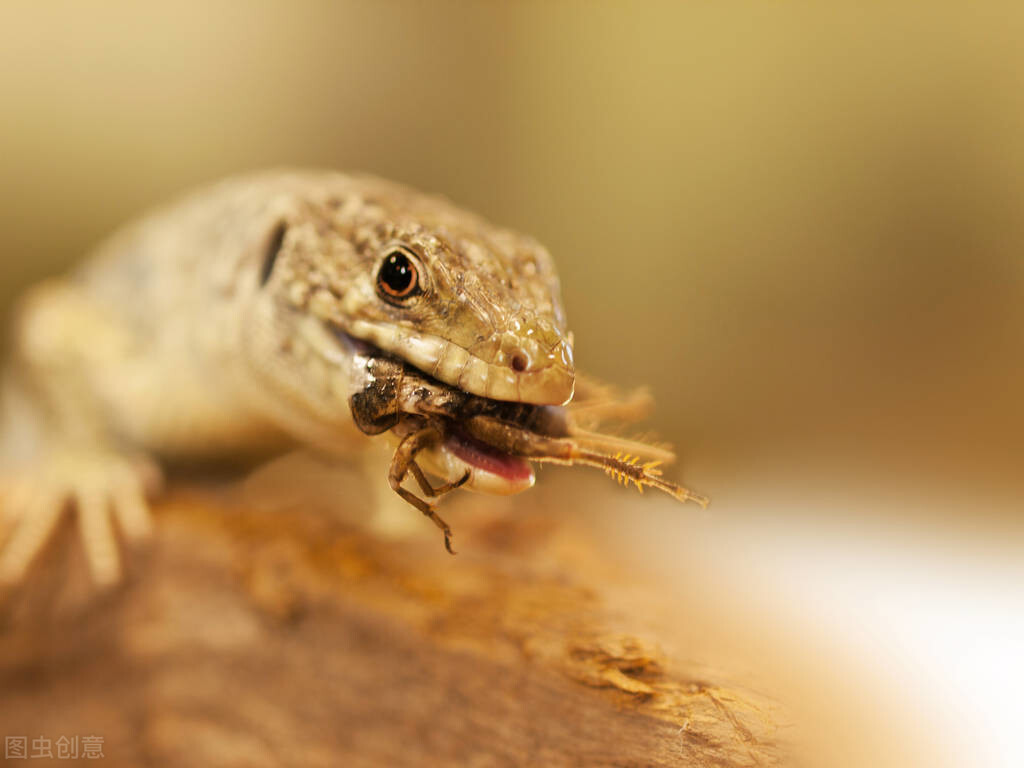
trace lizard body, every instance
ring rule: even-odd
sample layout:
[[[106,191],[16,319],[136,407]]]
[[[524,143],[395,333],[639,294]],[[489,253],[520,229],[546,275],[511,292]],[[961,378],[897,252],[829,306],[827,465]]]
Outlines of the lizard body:
[[[128,539],[145,536],[150,526],[145,496],[153,490],[156,461],[272,453],[297,443],[339,453],[357,449],[368,439],[354,425],[348,399],[366,384],[367,366],[353,363],[370,351],[395,357],[444,384],[478,397],[532,404],[562,405],[572,397],[575,378],[571,342],[562,310],[557,276],[548,253],[531,238],[492,225],[445,200],[372,177],[282,170],[229,180],[195,193],[117,232],[68,277],[43,284],[26,295],[18,311],[6,384],[11,420],[5,428],[13,480],[5,484],[2,503],[10,532],[0,550],[0,584],[20,581],[67,506],[74,506],[93,577],[100,585],[117,581],[120,568],[114,521]],[[489,492],[515,492],[531,485],[534,478],[509,480],[480,468],[465,468],[467,484]],[[451,474],[467,465],[445,460],[432,464]]]

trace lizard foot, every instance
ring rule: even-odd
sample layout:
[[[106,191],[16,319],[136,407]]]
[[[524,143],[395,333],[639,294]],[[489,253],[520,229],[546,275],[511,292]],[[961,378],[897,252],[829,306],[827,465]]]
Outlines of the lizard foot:
[[[87,563],[94,582],[100,588],[116,584],[121,578],[121,557],[114,525],[116,521],[126,541],[135,542],[148,538],[153,525],[146,497],[158,491],[162,474],[152,462],[111,453],[69,452],[49,455],[45,461],[0,480],[0,520],[4,519],[10,532],[0,549],[0,587],[13,587],[22,581],[36,557],[47,544],[66,510],[71,509],[76,516]]]

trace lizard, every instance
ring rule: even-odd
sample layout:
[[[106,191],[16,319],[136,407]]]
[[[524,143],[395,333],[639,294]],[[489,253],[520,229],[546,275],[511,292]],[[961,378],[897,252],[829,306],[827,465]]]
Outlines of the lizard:
[[[4,381],[6,478],[0,485],[0,518],[8,522],[0,543],[0,586],[20,584],[68,509],[74,509],[92,580],[101,587],[118,583],[122,568],[118,530],[128,544],[146,538],[152,530],[150,500],[161,489],[161,462],[267,456],[299,444],[338,455],[360,451],[368,438],[398,421],[372,429],[356,395],[383,392],[379,362],[397,363],[419,396],[438,390],[446,402],[506,403],[529,408],[561,407],[572,400],[578,379],[553,258],[534,238],[488,222],[449,200],[372,176],[328,171],[274,170],[230,178],[186,195],[115,232],[69,274],[32,288],[18,304]],[[450,552],[450,532],[428,504],[399,487],[409,470],[430,497],[461,486],[489,493],[514,494],[534,484],[531,466],[476,441],[477,451],[430,439],[420,414],[413,419],[422,445],[406,449],[400,472],[390,474],[391,487],[442,526]],[[635,457],[604,464],[615,476],[648,482],[658,472],[634,467]],[[432,489],[415,460],[421,450],[431,471],[447,481]],[[509,432],[480,422],[483,436]],[[681,489],[683,499],[703,500]]]

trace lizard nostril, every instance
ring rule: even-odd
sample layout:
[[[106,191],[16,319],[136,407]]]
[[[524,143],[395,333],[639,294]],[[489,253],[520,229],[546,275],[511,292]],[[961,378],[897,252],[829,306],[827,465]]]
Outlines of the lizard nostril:
[[[525,354],[518,352],[512,356],[511,365],[514,371],[519,372],[524,372],[528,366],[528,360]]]

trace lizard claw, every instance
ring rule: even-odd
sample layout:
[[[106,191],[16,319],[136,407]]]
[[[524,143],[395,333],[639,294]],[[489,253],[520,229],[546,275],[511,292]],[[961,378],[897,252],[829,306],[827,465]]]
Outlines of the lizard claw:
[[[37,467],[24,470],[15,478],[5,478],[0,489],[0,519],[8,518],[10,533],[0,548],[0,587],[13,587],[22,581],[36,558],[50,540],[66,509],[72,509],[76,516],[87,563],[94,583],[101,588],[115,585],[121,579],[121,556],[114,525],[115,520],[126,541],[134,543],[146,539],[151,533],[152,521],[146,497],[156,492],[160,483],[160,470],[150,462],[111,453],[70,452],[51,455]]]

